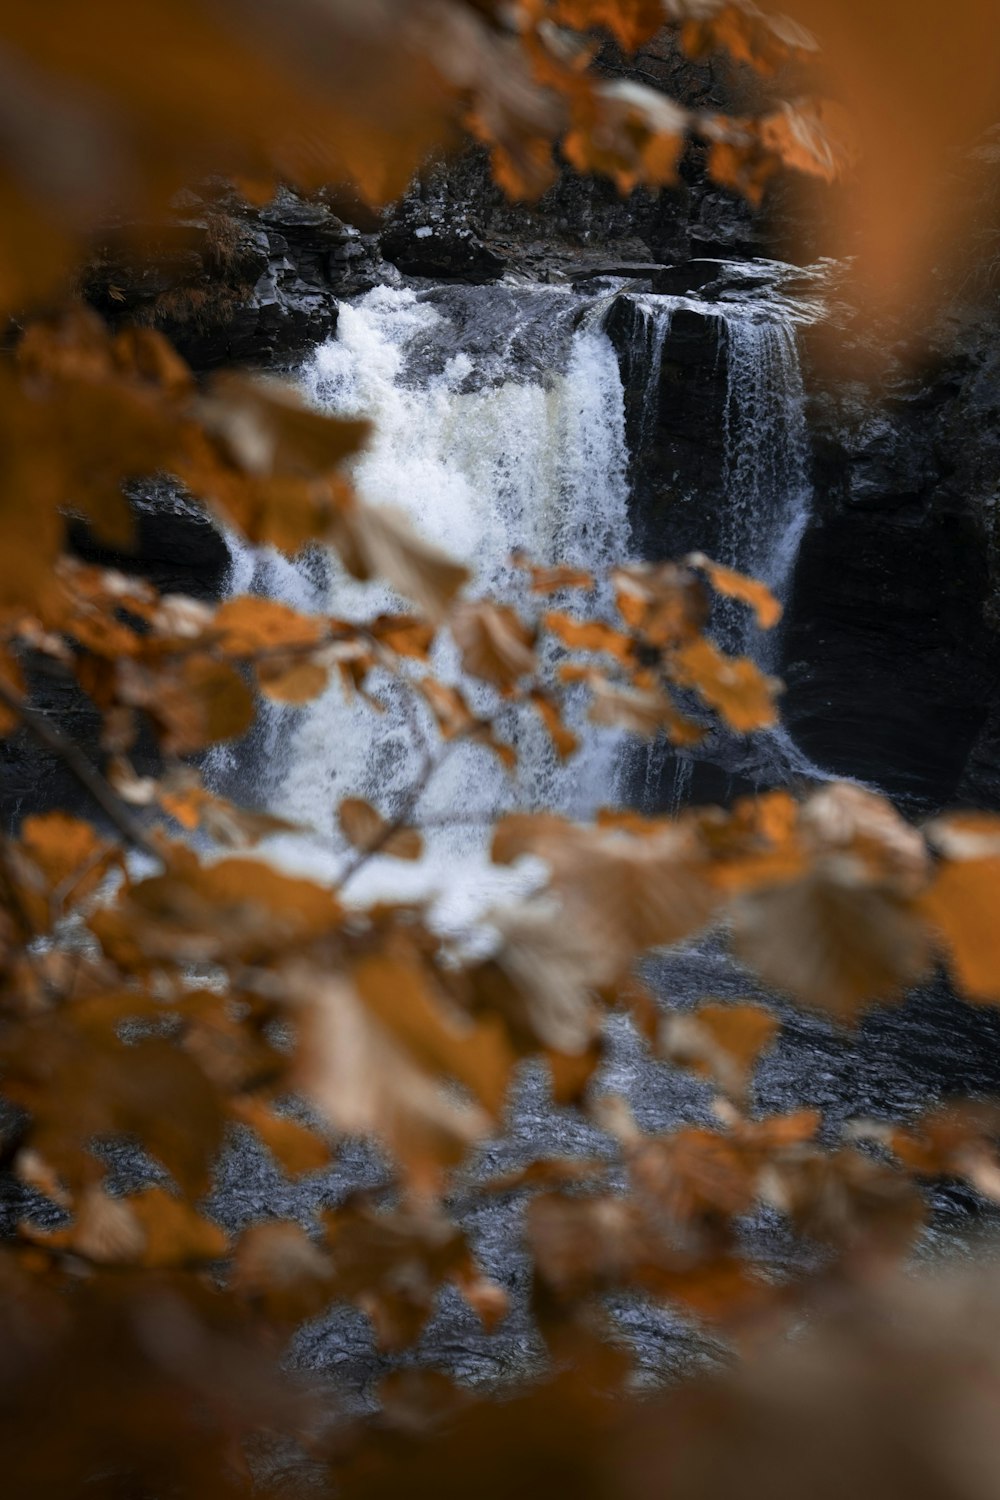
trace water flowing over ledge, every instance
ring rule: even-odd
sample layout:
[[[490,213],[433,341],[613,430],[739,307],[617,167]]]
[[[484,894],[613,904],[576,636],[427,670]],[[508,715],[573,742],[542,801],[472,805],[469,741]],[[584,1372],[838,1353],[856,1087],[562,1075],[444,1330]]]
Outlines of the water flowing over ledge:
[[[586,291],[546,286],[379,288],[341,309],[337,336],[316,350],[300,377],[310,400],[332,413],[372,417],[376,432],[353,477],[366,502],[403,508],[424,535],[470,565],[474,592],[517,598],[525,585],[510,556],[521,549],[542,562],[567,561],[599,573],[632,555],[629,478],[650,435],[673,318],[680,309],[711,320],[726,367],[724,426],[727,502],[721,528],[722,560],[763,578],[784,597],[811,502],[803,390],[795,323],[817,315],[816,302],[796,302],[774,290],[783,268],[726,268],[731,288],[722,298],[659,295],[613,280]],[[486,848],[488,825],[505,810],[547,807],[579,817],[637,796],[652,800],[671,759],[674,805],[683,802],[693,762],[660,742],[649,750],[637,789],[635,749],[620,732],[587,725],[582,704],[569,711],[583,737],[580,753],[561,765],[541,725],[510,714],[500,721],[519,752],[519,770],[512,778],[484,748],[463,744],[451,751],[421,798],[417,818],[428,825],[428,853],[418,867],[379,857],[351,888],[357,896],[435,899],[437,920],[457,929],[511,888],[512,876],[489,865]],[[382,713],[363,700],[348,704],[337,685],[304,712],[266,706],[253,741],[230,767],[260,801],[309,832],[274,841],[273,856],[292,868],[332,878],[348,857],[334,814],[344,796],[362,796],[392,818],[421,774],[431,724],[387,681],[376,688]],[[262,593],[296,606],[364,620],[397,603],[383,585],[354,583],[331,557],[313,552],[291,563],[272,550],[253,550],[233,538],[229,591]],[[716,735],[711,752],[761,784],[822,775],[781,731],[748,743]],[[729,649],[750,654],[770,669],[772,648],[742,609],[721,610],[715,627]],[[643,412],[629,453],[623,368],[632,365],[643,382]],[[606,328],[615,302],[627,302],[633,335],[617,350]],[[455,648],[444,639],[436,647],[435,668],[444,681],[462,681]],[[493,712],[499,706],[489,687],[461,682],[476,708]]]

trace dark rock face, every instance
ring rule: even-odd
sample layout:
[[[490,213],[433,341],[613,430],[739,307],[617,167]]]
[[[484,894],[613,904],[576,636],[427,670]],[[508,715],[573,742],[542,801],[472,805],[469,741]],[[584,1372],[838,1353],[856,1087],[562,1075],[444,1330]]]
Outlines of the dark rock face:
[[[112,323],[135,321],[162,329],[197,372],[227,364],[276,365],[330,335],[336,327],[338,300],[374,285],[377,239],[344,222],[322,201],[305,201],[283,189],[269,206],[256,210],[225,189],[206,189],[204,195],[184,193],[177,220],[144,240],[141,258],[136,255],[126,228],[109,235],[100,255],[87,269],[84,294]]]
[[[693,144],[684,156],[676,189],[620,196],[611,182],[566,170],[537,204],[511,203],[492,181],[487,151],[476,149],[428,167],[407,195],[379,219],[359,205],[320,198],[306,202],[285,189],[265,208],[250,207],[221,182],[179,195],[174,222],[142,231],[142,255],[137,254],[134,225],[110,230],[84,277],[83,293],[111,322],[138,321],[162,329],[197,371],[229,363],[281,366],[335,329],[338,301],[398,276],[479,284],[497,280],[509,272],[535,280],[567,280],[603,264],[670,267],[698,256],[760,254],[789,220],[786,191],[776,187],[762,213],[755,213],[743,199],[712,184],[705,173],[705,148]],[[603,72],[659,87],[697,109],[741,111],[754,106],[756,83],[749,74],[720,58],[698,65],[683,58],[668,30],[630,60],[609,46],[599,61]]]
[[[166,483],[148,485],[134,505],[136,531],[134,551],[128,554],[113,553],[99,546],[82,525],[70,526],[70,548],[87,562],[128,571],[150,580],[165,593],[181,593],[206,600],[220,597],[230,556],[220,532],[201,512]],[[62,760],[23,730],[0,741],[0,819],[6,828],[16,824],[23,816],[53,808],[80,812],[100,822],[101,817]],[[70,675],[42,658],[29,670],[32,702],[96,763],[100,760],[100,719]],[[152,743],[140,744],[134,761],[140,770],[151,770],[155,763]]]
[[[810,529],[801,550],[784,636],[785,720],[796,742],[820,767],[885,789],[903,805],[922,812],[956,801],[973,747],[985,724],[988,703],[1000,684],[1000,661],[981,614],[990,581],[972,517],[944,514],[908,524],[889,512],[833,515]]]
[[[661,354],[659,380],[650,385],[649,365],[655,333],[643,324],[642,314],[633,298],[617,298],[604,324],[619,353],[625,390],[627,431],[631,456],[632,528],[638,550],[646,557],[665,557],[700,548],[709,552],[716,551],[723,505],[724,447],[726,392],[726,351],[721,322],[707,311],[683,310],[675,311]]]
[[[803,749],[828,770],[871,780],[917,812],[950,805],[1000,806],[1000,639],[997,615],[996,495],[1000,489],[1000,359],[994,318],[943,327],[922,362],[884,366],[879,389],[870,389],[816,374],[811,414],[817,495],[815,517],[802,543],[783,640],[786,722]]]

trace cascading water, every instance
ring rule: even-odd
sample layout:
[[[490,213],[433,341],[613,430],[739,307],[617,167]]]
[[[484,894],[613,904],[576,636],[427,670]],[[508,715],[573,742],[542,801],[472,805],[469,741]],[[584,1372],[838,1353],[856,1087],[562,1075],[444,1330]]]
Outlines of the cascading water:
[[[301,377],[312,402],[339,415],[369,415],[375,424],[373,442],[356,466],[355,483],[367,503],[404,506],[423,534],[472,567],[475,593],[515,596],[526,586],[510,555],[519,548],[541,561],[565,560],[600,572],[629,555],[624,408],[617,358],[606,334],[585,317],[587,302],[567,292],[546,288],[502,293],[499,307],[456,291],[436,298],[384,287],[342,310],[337,337],[318,350]],[[482,746],[454,746],[420,799],[418,819],[429,828],[427,857],[414,867],[383,858],[373,860],[351,888],[358,896],[431,897],[441,924],[459,926],[511,880],[491,866],[485,853],[489,824],[503,810],[547,806],[585,817],[616,798],[621,734],[587,727],[582,749],[567,767],[560,764],[540,722],[523,714],[500,722],[519,752],[519,769],[512,777]],[[362,701],[347,704],[338,685],[302,713],[271,708],[253,752],[258,797],[309,833],[273,841],[271,853],[288,867],[334,876],[348,857],[334,814],[344,796],[364,796],[390,818],[400,809],[421,773],[429,724],[389,680],[376,686],[383,712]],[[292,565],[266,553],[262,562],[234,542],[233,590],[257,589],[296,605],[361,620],[400,605],[385,587],[353,583],[332,559],[313,553]],[[445,638],[435,648],[434,669],[445,682],[462,680],[456,653]],[[477,711],[494,711],[501,705],[486,686],[462,683]],[[520,379],[510,378],[514,350]]]
[[[780,288],[786,268],[771,263],[724,267],[726,280],[737,283],[715,301],[693,296],[636,295],[633,299],[638,316],[629,361],[644,372],[637,444],[640,458],[655,423],[662,365],[676,311],[683,309],[718,323],[717,344],[726,369],[724,507],[717,548],[718,560],[766,583],[785,605],[798,552],[811,512],[812,499],[804,388],[798,352],[797,327],[823,314],[820,298],[787,298]],[[708,753],[747,783],[773,786],[798,778],[824,780],[827,774],[804,755],[781,726],[746,745],[715,735]],[[777,665],[778,632],[760,632],[750,611],[728,600],[719,600],[713,614],[713,631],[731,653],[748,655],[768,671]],[[668,802],[675,812],[689,799],[695,761],[688,753],[671,753],[663,741],[649,751],[644,778],[644,800],[648,803],[663,786],[668,759],[672,764]]]
[[[315,352],[300,377],[311,402],[338,415],[366,415],[374,421],[374,440],[356,465],[355,482],[368,503],[403,506],[424,535],[470,565],[476,593],[516,598],[525,584],[510,555],[521,548],[539,561],[568,561],[600,573],[630,553],[624,390],[617,355],[602,325],[615,297],[626,297],[636,314],[628,361],[642,391],[637,458],[654,433],[663,361],[675,312],[682,307],[716,321],[727,372],[725,423],[727,506],[721,535],[722,561],[762,578],[784,598],[811,503],[803,393],[795,324],[815,316],[819,305],[785,297],[754,268],[743,289],[740,267],[726,267],[733,289],[716,299],[635,292],[620,282],[589,298],[560,287],[431,288],[420,292],[381,287],[341,309],[337,336]],[[561,766],[539,722],[500,720],[519,752],[519,770],[513,778],[481,747],[464,744],[450,751],[419,802],[419,820],[429,826],[428,857],[413,868],[382,858],[371,861],[356,884],[357,893],[436,898],[439,920],[460,925],[509,879],[485,858],[485,829],[505,809],[549,806],[581,817],[621,798],[622,735],[583,725],[582,750]],[[306,832],[274,841],[272,855],[292,867],[334,877],[349,859],[335,813],[344,796],[363,796],[391,818],[405,805],[425,758],[423,710],[409,710],[389,680],[375,686],[383,712],[364,702],[346,703],[336,685],[305,712],[267,707],[248,755],[256,797]],[[273,552],[256,553],[233,540],[232,592],[263,592],[298,607],[362,620],[399,605],[384,586],[355,584],[330,557],[313,552],[292,563]],[[713,749],[740,775],[760,784],[823,776],[780,730],[746,744],[722,743]],[[722,609],[716,622],[727,646],[770,666],[769,644],[744,609]],[[652,747],[646,765],[645,803],[652,803],[671,752],[665,742]],[[434,669],[445,681],[462,681],[456,653],[445,638],[436,647]],[[673,756],[673,806],[689,797],[693,761]],[[477,710],[495,712],[499,705],[483,685],[462,683]]]

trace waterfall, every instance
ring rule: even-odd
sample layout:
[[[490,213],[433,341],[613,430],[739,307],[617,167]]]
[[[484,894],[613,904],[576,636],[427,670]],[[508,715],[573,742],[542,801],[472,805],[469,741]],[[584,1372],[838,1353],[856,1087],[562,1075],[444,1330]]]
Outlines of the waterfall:
[[[355,465],[354,481],[366,502],[404,506],[422,532],[473,569],[472,593],[525,598],[525,581],[510,555],[519,548],[543,562],[567,561],[599,571],[630,556],[624,402],[617,358],[607,335],[584,316],[584,299],[547,287],[504,292],[499,307],[487,308],[484,288],[474,305],[462,290],[427,295],[382,286],[341,311],[337,336],[317,350],[300,377],[309,399],[325,411],[373,418],[374,440]],[[485,748],[465,743],[451,750],[420,803],[418,819],[429,827],[427,856],[418,866],[378,857],[350,887],[358,898],[431,899],[439,923],[459,929],[513,877],[487,861],[489,825],[503,810],[547,806],[583,817],[616,800],[623,734],[586,725],[581,752],[563,766],[533,713],[504,710],[499,722],[519,752],[520,768],[512,777]],[[251,748],[259,799],[309,832],[272,841],[268,851],[287,868],[333,878],[349,857],[334,815],[344,796],[364,796],[390,818],[403,804],[424,763],[423,734],[433,737],[428,716],[401,703],[399,686],[387,679],[373,684],[382,712],[362,700],[348,703],[337,685],[304,711],[269,708],[262,732]],[[261,558],[233,539],[233,587],[257,589],[298,606],[360,620],[401,605],[386,586],[352,582],[333,558],[313,552],[291,564],[266,551]],[[503,709],[488,685],[464,682],[454,647],[445,636],[434,647],[437,676],[461,684],[478,712]],[[583,701],[569,712],[583,726]]]
[[[724,562],[767,583],[781,602],[787,604],[788,588],[812,503],[804,390],[793,321],[789,315],[761,315],[755,308],[724,309],[723,314],[727,352],[727,392],[725,426],[727,504],[723,532]]]
[[[720,280],[731,284],[716,301],[704,296],[643,293],[630,297],[637,315],[628,356],[629,369],[644,371],[636,447],[640,458],[653,432],[659,400],[663,361],[675,313],[682,308],[717,323],[717,344],[727,372],[724,419],[724,506],[716,551],[718,560],[767,584],[782,604],[787,604],[794,567],[812,507],[804,385],[798,351],[797,327],[821,317],[825,309],[821,296],[789,298],[781,289],[790,269],[773,262],[720,265]],[[780,727],[745,744],[722,734],[712,735],[710,758],[753,784],[767,787],[797,779],[828,779]],[[712,630],[730,652],[748,655],[767,671],[777,668],[780,632],[761,632],[748,609],[723,598],[713,607]],[[669,750],[664,740],[649,748],[643,780],[643,799],[647,806],[657,797],[676,813],[689,799],[696,756]],[[822,280],[822,267],[809,279]]]
[[[624,353],[641,403],[635,459],[654,433],[673,315],[681,307],[715,320],[727,370],[724,421],[726,507],[721,535],[722,561],[764,579],[784,599],[809,511],[808,447],[795,324],[816,314],[770,284],[761,291],[759,266],[745,289],[738,284],[745,267],[726,267],[737,288],[720,296],[657,296],[617,283],[597,297],[549,286],[380,288],[342,307],[336,336],[314,352],[299,376],[308,399],[323,411],[373,419],[373,441],[356,462],[353,479],[364,501],[405,507],[422,533],[471,566],[473,594],[526,601],[525,581],[510,555],[520,549],[542,562],[564,560],[600,573],[630,555],[624,389],[618,357],[603,324],[617,296],[634,309],[632,346]],[[581,730],[582,749],[564,766],[532,713],[506,710],[487,684],[464,682],[455,647],[444,632],[435,647],[434,668],[441,680],[462,685],[477,712],[498,713],[500,730],[517,748],[520,769],[512,777],[483,746],[453,747],[420,800],[417,819],[428,828],[426,858],[416,866],[381,857],[371,861],[350,889],[358,898],[429,899],[440,923],[460,929],[513,879],[490,865],[486,851],[489,824],[505,810],[548,807],[584,818],[624,797],[624,735],[586,723],[584,699],[570,704],[569,719]],[[361,795],[391,819],[404,805],[426,759],[422,738],[436,739],[427,714],[402,702],[400,684],[373,676],[369,684],[377,703],[345,700],[339,685],[302,711],[266,704],[248,746],[214,757],[213,769],[304,830],[272,841],[268,852],[286,867],[333,880],[350,858],[335,816],[342,798]],[[385,585],[352,581],[332,556],[315,548],[294,561],[232,539],[231,592],[261,592],[300,608],[363,621],[401,604]],[[716,762],[761,785],[822,775],[781,730],[746,741],[714,734],[709,753]],[[660,742],[646,760],[644,798],[678,810],[690,797],[694,761]],[[769,668],[768,645],[745,611],[728,604],[715,622],[729,648],[747,652]]]

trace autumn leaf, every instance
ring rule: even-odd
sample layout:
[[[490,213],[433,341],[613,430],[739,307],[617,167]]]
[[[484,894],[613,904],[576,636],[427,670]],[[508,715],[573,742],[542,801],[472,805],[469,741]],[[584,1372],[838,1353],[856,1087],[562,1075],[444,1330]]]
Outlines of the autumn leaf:
[[[738,899],[732,908],[735,952],[767,983],[844,1020],[852,1022],[866,1005],[900,998],[905,988],[926,974],[931,959],[928,933],[916,909],[892,892],[874,888],[850,873],[829,868],[816,870],[794,883],[765,888]]]
[[[234,1249],[232,1287],[237,1296],[248,1301],[272,1323],[294,1327],[324,1310],[334,1298],[334,1265],[328,1253],[313,1241],[300,1225],[286,1222],[256,1224],[242,1234]]]
[[[164,1165],[185,1192],[198,1193],[207,1190],[211,1166],[222,1142],[223,1124],[220,1102],[204,1074],[191,1059],[168,1041],[150,1037],[127,1047],[118,1039],[112,1016],[106,1025],[89,1030],[69,1019],[42,1020],[13,1032],[0,1050],[6,1097],[28,1111],[30,1122],[26,1137],[35,1151],[71,1186],[97,1182],[104,1173],[91,1149],[98,1138],[119,1135],[134,1136]]]
[[[656,1213],[679,1225],[716,1216],[731,1218],[745,1213],[752,1207],[758,1192],[754,1163],[745,1156],[737,1142],[718,1132],[698,1127],[689,1127],[666,1136],[645,1138],[629,1155],[629,1171],[638,1195],[654,1204]]]
[[[279,1115],[259,1101],[251,1098],[233,1100],[231,1111],[235,1119],[252,1129],[290,1177],[298,1177],[321,1169],[329,1164],[331,1157],[330,1147],[318,1134],[287,1115]]]
[[[266,661],[259,662],[257,666],[257,681],[262,693],[274,701],[296,706],[302,706],[320,697],[329,685],[329,672],[326,667],[317,662],[295,657],[279,657]]]
[[[703,1003],[691,1012],[674,1012],[664,1020],[660,1034],[660,1045],[663,1055],[671,1061],[711,1080],[723,1092],[736,1099],[744,1098],[752,1071],[760,1054],[772,1044],[779,1030],[778,1020],[767,1011],[753,1005]]]
[[[979,1003],[1000,1004],[1000,944],[997,919],[997,894],[1000,889],[1000,856],[991,858],[950,860],[940,866],[930,889],[921,904],[929,923],[944,939],[949,958],[962,992]]]
[[[422,857],[424,845],[422,836],[415,828],[394,826],[385,820],[369,803],[359,798],[348,798],[341,801],[338,810],[338,819],[343,833],[353,847],[364,853],[373,852],[400,859],[415,861]]]
[[[502,1289],[482,1276],[462,1232],[441,1215],[426,1210],[378,1212],[359,1195],[322,1219],[332,1253],[336,1293],[355,1302],[372,1318],[380,1349],[399,1349],[416,1340],[431,1316],[440,1288],[446,1283],[454,1284],[490,1330],[506,1313],[507,1299]]]
[[[716,710],[736,732],[747,733],[773,726],[778,721],[774,698],[779,686],[776,680],[766,677],[749,658],[731,658],[724,655],[706,638],[688,643],[674,651],[671,657],[671,671],[680,685],[694,689],[708,706]]]
[[[58,812],[32,815],[25,819],[21,829],[21,847],[43,878],[54,913],[58,914],[71,905],[79,902],[98,888],[117,856],[113,846],[101,837],[89,823]]]
[[[262,860],[232,858],[201,866],[188,851],[174,850],[169,870],[131,885],[116,909],[95,913],[89,924],[107,952],[128,968],[156,962],[195,963],[241,959],[260,963],[338,930],[342,917],[341,908],[330,892],[312,882],[283,874]]]
[[[263,476],[297,475],[321,476],[336,468],[359,451],[370,436],[369,423],[324,414],[307,405],[295,387],[272,378],[251,378],[229,372],[214,377],[209,395],[199,408],[202,425],[222,442],[235,465],[248,474]]]
[[[396,508],[358,503],[342,510],[338,527],[330,536],[347,570],[359,579],[384,578],[403,595],[418,604],[432,620],[442,619],[455,596],[471,576],[468,569],[419,535],[404,512]]]
[[[525,569],[529,574],[532,591],[541,594],[557,592],[563,589],[576,589],[593,590],[596,584],[594,574],[588,570],[568,565],[540,566],[530,563],[525,557],[516,555],[513,559],[516,565]]]
[[[529,702],[537,711],[559,757],[565,759],[574,754],[579,747],[579,736],[567,726],[557,703],[543,691],[535,689],[529,693]]]
[[[505,694],[511,693],[521,679],[536,672],[538,663],[533,647],[533,633],[510,607],[481,603],[469,603],[454,612],[450,622],[451,631],[461,653],[463,669],[469,674],[491,682]]]
[[[544,618],[545,626],[571,649],[608,654],[623,662],[628,662],[632,654],[632,641],[628,636],[599,620],[577,620],[558,611],[549,611]]]
[[[0,646],[0,685],[17,699],[23,698],[25,685],[20,665],[14,655],[5,647]],[[14,733],[20,725],[20,714],[6,702],[0,700],[0,737]]]
[[[457,1069],[482,1083],[492,1062],[488,1050],[476,1059],[474,1036],[467,1036],[438,1010],[416,973],[395,967],[387,971],[370,966],[358,976],[363,990],[349,978],[324,974],[306,966],[286,970],[288,989],[299,1007],[297,1087],[338,1131],[350,1135],[366,1135],[384,1142],[403,1168],[412,1187],[419,1192],[434,1192],[445,1170],[462,1159],[469,1147],[488,1132],[489,1116],[478,1105],[462,1103],[442,1090],[443,1077]],[[421,1023],[431,1023],[425,1036]]]
[[[664,648],[692,639],[707,623],[708,611],[707,593],[700,579],[688,569],[672,563],[636,564],[613,569],[611,574],[618,610],[630,628],[642,634],[652,646]]]
[[[654,35],[664,25],[664,8],[661,0],[556,0],[550,7],[552,18],[559,24],[586,30],[598,26],[606,27],[628,51],[633,51]]]
[[[278,600],[246,595],[226,599],[214,613],[213,628],[224,651],[232,657],[250,657],[266,652],[307,649],[320,643],[325,633],[323,620],[304,615]]]
[[[159,729],[164,750],[169,753],[186,754],[229,739],[239,738],[250,728],[255,716],[253,697],[247,685],[232,667],[205,654],[192,654],[177,665],[158,670],[128,660],[118,663],[118,693],[126,704],[144,709]]]
[[[694,553],[687,559],[690,565],[706,573],[716,591],[747,604],[752,608],[761,629],[771,629],[781,620],[782,608],[766,585],[710,560],[702,553]]]
[[[568,160],[580,172],[598,172],[612,179],[621,193],[629,193],[641,184],[656,188],[677,182],[677,169],[686,144],[690,116],[684,108],[657,91],[628,79],[596,84],[585,104],[578,105],[573,129],[568,132],[561,146]]]
[[[650,948],[673,942],[703,927],[716,909],[718,898],[710,884],[699,847],[690,830],[669,824],[654,825],[638,837],[620,829],[578,827],[552,815],[511,815],[496,824],[492,859],[507,864],[528,853],[543,859],[551,871],[551,887],[572,930],[587,934],[587,949],[600,951],[605,984],[617,980],[637,955]]]
[[[146,805],[154,800],[186,830],[203,828],[214,841],[223,847],[236,848],[250,847],[273,835],[297,831],[297,825],[269,814],[242,808],[207,791],[192,768],[185,767],[172,772],[158,784],[154,782],[146,789],[140,785],[137,793],[135,780],[122,782],[120,775],[114,782],[126,800],[137,800]]]

